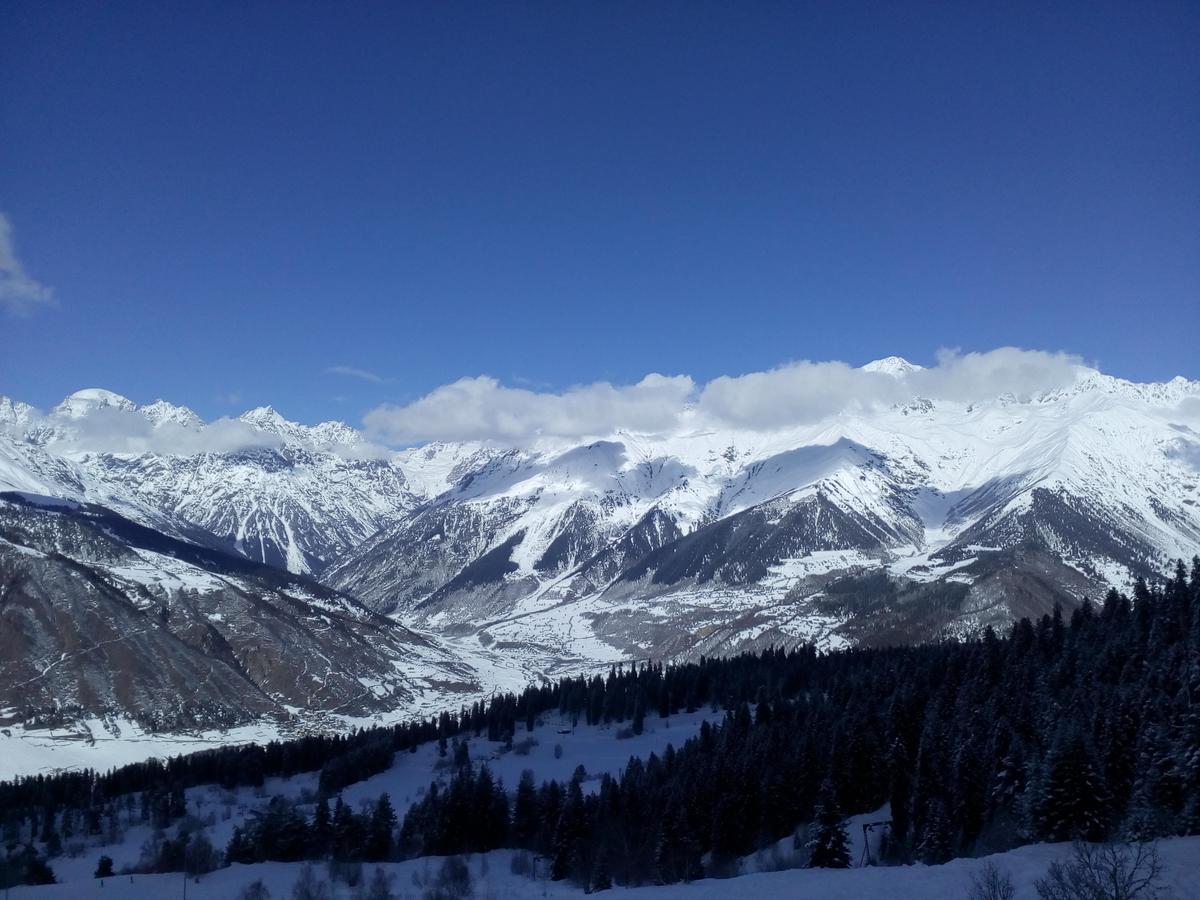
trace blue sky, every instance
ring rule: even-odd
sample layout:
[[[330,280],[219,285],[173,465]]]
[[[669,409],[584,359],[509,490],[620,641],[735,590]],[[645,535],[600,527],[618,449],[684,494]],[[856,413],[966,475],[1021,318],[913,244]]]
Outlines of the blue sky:
[[[1200,378],[1200,9],[1193,3],[999,4],[287,4],[44,3],[10,7],[0,39],[0,198],[16,256],[0,254],[9,293],[24,292],[24,315],[1,314],[0,392],[46,407],[78,387],[104,386],[144,402],[162,396],[214,417],[269,402],[294,419],[360,418],[381,402],[407,403],[463,376],[491,375],[503,384],[549,390],[598,381],[632,385],[649,372],[690,376],[698,383],[803,359],[861,362],[892,353],[929,363],[941,346],[981,351],[1003,345],[1069,351],[1131,379]]]

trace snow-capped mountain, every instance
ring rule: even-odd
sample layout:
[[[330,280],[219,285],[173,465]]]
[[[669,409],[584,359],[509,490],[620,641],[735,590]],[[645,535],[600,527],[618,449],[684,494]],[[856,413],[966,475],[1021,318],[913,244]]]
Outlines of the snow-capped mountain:
[[[772,643],[912,640],[946,635],[1076,601],[1200,551],[1200,381],[1134,384],[1079,366],[1070,385],[1049,391],[956,400],[915,396],[886,405],[861,404],[805,424],[765,430],[715,425],[693,410],[666,433],[612,432],[583,442],[543,438],[521,447],[447,442],[388,452],[340,422],[304,427],[266,407],[213,423],[161,400],[143,407],[103,390],[79,391],[49,413],[0,398],[0,487],[99,504],[171,536],[320,578],[327,584],[409,624],[447,637],[463,654],[541,672],[636,657],[716,653]],[[893,356],[862,367],[874,378],[895,379],[900,394],[928,371]]]
[[[408,487],[403,471],[389,460],[390,454],[366,443],[358,433],[339,422],[326,422],[309,428],[286,420],[270,407],[254,409],[237,418],[206,424],[192,410],[160,401],[143,406],[108,391],[89,389],[70,395],[45,417],[29,406],[0,397],[0,452],[0,487],[102,504],[171,535],[221,548],[297,573],[312,573],[415,506],[420,500]]]
[[[324,578],[376,607],[438,631],[467,634],[523,652],[605,659],[730,651],[738,647],[809,640],[923,639],[1046,610],[1056,601],[1071,603],[1200,551],[1199,381],[1138,385],[1082,368],[1069,388],[1018,398],[1007,394],[969,403],[915,398],[883,409],[840,413],[811,424],[766,433],[699,426],[664,435],[619,433],[583,445],[549,444],[476,456],[451,490],[419,507],[333,564]],[[832,579],[886,570],[896,591],[895,609],[873,611],[878,630],[847,605],[845,582],[835,598],[825,590]],[[900,379],[918,368],[894,357],[865,367]]]

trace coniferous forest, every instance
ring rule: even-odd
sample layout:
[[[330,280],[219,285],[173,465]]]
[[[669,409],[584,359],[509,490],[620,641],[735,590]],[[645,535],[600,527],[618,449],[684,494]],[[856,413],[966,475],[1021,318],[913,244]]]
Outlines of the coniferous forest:
[[[520,847],[542,857],[548,875],[590,887],[685,880],[725,872],[732,861],[790,835],[809,847],[811,865],[846,866],[845,816],[890,807],[883,863],[941,862],[960,855],[980,855],[1035,841],[1143,839],[1200,833],[1200,557],[1159,584],[1137,583],[1131,597],[1112,591],[1101,602],[1014,624],[1008,633],[923,646],[820,652],[808,647],[666,667],[652,664],[536,687],[419,723],[249,747],[228,748],[113,770],[32,777],[0,785],[0,820],[9,850],[0,883],[47,881],[53,861],[33,848],[34,837],[50,852],[66,827],[98,834],[116,808],[139,806],[144,820],[165,823],[184,815],[183,789],[202,784],[261,785],[266,777],[319,771],[320,798],[303,809],[279,798],[242,829],[213,863],[324,858],[349,862]],[[659,756],[631,760],[620,774],[591,784],[582,766],[568,782],[502,784],[468,757],[464,743],[477,736],[510,744],[544,715],[560,714],[584,724],[616,722],[638,733],[651,721],[708,705],[728,710],[723,722]],[[390,766],[395,754],[438,740],[455,774],[399,817],[385,794],[368,810],[354,812],[337,797],[342,788]],[[161,852],[160,871],[187,867],[190,848],[168,841]]]

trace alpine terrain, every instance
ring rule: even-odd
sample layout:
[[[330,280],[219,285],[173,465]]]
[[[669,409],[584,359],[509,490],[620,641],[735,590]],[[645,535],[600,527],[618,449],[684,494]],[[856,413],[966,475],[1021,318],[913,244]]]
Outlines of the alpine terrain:
[[[539,437],[521,446],[445,441],[391,451],[342,423],[299,426],[267,407],[206,424],[192,411],[160,401],[143,406],[98,388],[77,392],[48,412],[0,397],[0,584],[4,665],[0,697],[9,724],[121,716],[160,731],[226,726],[273,717],[355,717],[398,714],[556,675],[634,659],[687,659],[810,642],[822,647],[908,643],[974,633],[1129,585],[1200,549],[1200,381],[1136,384],[1078,366],[1072,383],[1054,390],[969,400],[924,397],[920,367],[889,357],[861,370],[892,385],[898,402],[858,405],[794,427],[758,430],[713,423],[692,407],[669,433],[612,432],[580,441]]]

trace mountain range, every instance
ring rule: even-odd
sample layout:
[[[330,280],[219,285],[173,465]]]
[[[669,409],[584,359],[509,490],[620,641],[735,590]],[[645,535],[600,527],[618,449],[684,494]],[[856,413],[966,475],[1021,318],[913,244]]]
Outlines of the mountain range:
[[[388,450],[340,422],[301,426],[267,407],[206,424],[193,411],[161,401],[143,406],[98,388],[77,392],[48,412],[0,397],[0,633],[7,664],[0,682],[0,702],[13,722],[58,714],[124,714],[159,728],[215,726],[267,715],[344,717],[395,714],[418,702],[451,705],[494,688],[633,659],[679,659],[808,640],[825,647],[941,639],[1043,612],[1161,572],[1171,559],[1200,553],[1200,380],[1139,385],[1081,366],[1065,388],[962,399],[913,395],[900,402],[852,407],[803,424],[767,430],[714,425],[696,414],[665,433],[614,430],[582,439],[539,437],[520,447],[468,440]],[[903,385],[920,368],[893,356],[863,368]],[[167,698],[199,679],[195,700],[172,706]]]

